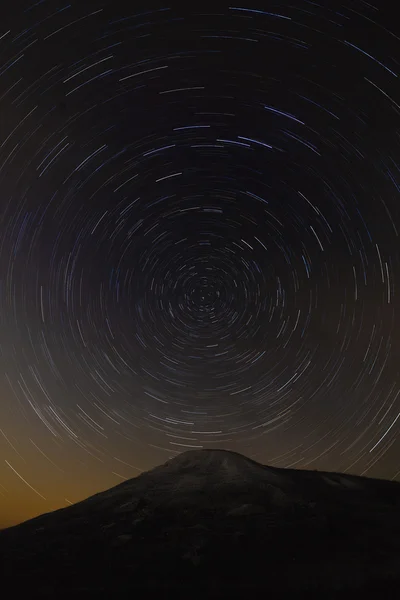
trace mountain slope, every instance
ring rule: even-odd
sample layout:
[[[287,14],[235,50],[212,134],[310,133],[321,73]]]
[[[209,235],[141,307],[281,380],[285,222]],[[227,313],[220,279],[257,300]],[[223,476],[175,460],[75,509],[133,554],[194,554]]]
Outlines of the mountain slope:
[[[135,591],[151,590],[175,593],[183,589],[193,597],[199,598],[211,593],[222,597],[236,593],[274,592],[274,597],[290,598],[297,593],[343,599],[345,594],[361,594],[365,597],[399,598],[400,570],[400,484],[341,474],[283,469],[265,466],[236,453],[220,450],[197,450],[186,452],[156,468],[77,504],[42,516],[0,532],[0,568],[2,588],[11,586],[15,594],[28,592],[31,598],[87,597],[89,593],[106,592],[106,597],[131,598]]]

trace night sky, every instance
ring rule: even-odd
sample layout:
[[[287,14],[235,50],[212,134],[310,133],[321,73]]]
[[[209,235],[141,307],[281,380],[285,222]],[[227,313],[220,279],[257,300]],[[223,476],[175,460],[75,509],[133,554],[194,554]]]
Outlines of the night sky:
[[[215,10],[189,1],[190,9],[136,3],[44,0],[34,3],[0,3],[0,527],[64,506],[122,482],[191,448],[223,448],[238,451],[260,462],[282,467],[332,470],[400,480],[400,235],[400,30],[395,3],[371,4],[360,0],[264,2],[245,7],[216,4]]]

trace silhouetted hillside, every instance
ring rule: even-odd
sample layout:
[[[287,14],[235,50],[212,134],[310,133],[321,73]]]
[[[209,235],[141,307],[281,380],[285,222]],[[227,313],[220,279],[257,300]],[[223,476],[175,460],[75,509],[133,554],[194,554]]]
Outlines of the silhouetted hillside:
[[[182,590],[190,598],[222,597],[265,598],[400,598],[400,484],[341,474],[275,468],[261,465],[239,454],[220,450],[198,450],[186,452],[154,469],[75,505],[47,514],[0,532],[0,568],[2,572],[2,590],[12,590],[15,598],[20,591],[32,598],[86,598],[93,594],[108,598],[140,598],[143,593],[150,590],[172,597]]]

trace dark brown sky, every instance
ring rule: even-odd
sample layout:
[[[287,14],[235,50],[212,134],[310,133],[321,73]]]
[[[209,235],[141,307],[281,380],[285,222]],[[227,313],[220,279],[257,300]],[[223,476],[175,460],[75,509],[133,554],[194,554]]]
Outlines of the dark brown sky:
[[[399,275],[400,95],[398,86],[400,30],[388,4],[371,5],[363,1],[319,3],[296,0],[276,3],[268,13],[262,7],[218,6],[218,10],[183,12],[176,7],[131,8],[125,3],[44,1],[0,8],[0,314],[2,335],[0,341],[0,527],[66,505],[137,474],[188,448],[213,447],[237,450],[261,462],[282,466],[343,471],[385,478],[399,478],[400,381],[399,376]]]

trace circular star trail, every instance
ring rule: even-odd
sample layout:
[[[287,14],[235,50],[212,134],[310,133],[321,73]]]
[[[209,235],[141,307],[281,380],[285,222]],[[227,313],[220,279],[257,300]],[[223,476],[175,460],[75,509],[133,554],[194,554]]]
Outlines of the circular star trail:
[[[400,411],[398,286],[399,281],[400,179],[400,31],[390,10],[361,1],[320,3],[297,0],[293,3],[277,2],[269,8],[220,5],[214,10],[173,6],[136,8],[120,3],[44,1],[1,10],[0,51],[0,228],[1,386],[0,421],[1,474],[0,517],[6,523],[61,506],[133,476],[186,449],[216,447],[239,451],[261,462],[287,467],[328,469],[389,478],[398,477]]]

